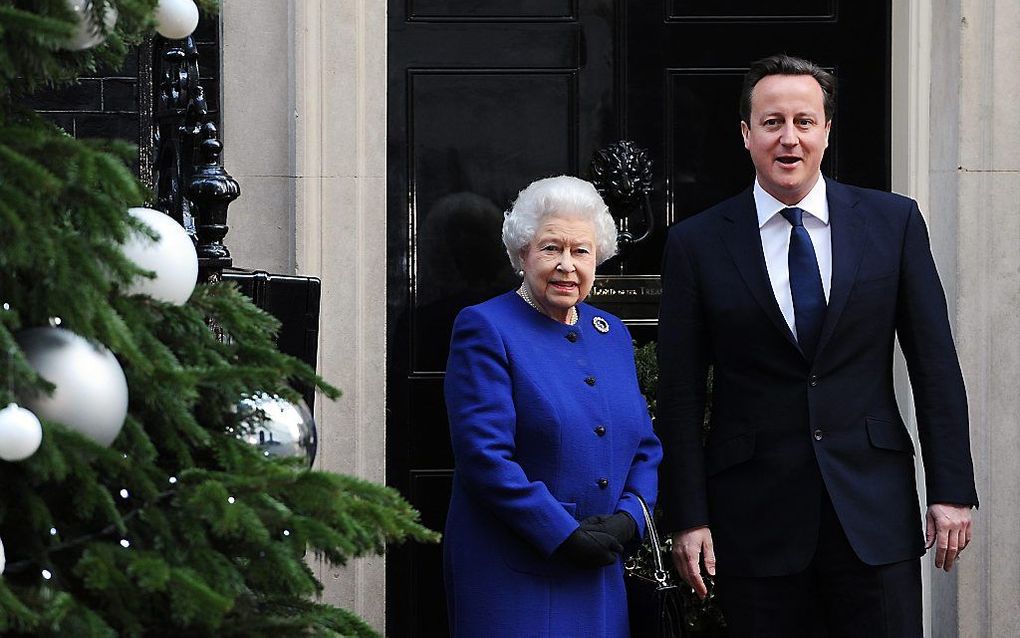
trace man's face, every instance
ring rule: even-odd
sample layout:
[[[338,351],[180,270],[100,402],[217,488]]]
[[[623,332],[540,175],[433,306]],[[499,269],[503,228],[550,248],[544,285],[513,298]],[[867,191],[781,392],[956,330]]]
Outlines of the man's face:
[[[831,122],[825,120],[823,91],[817,81],[809,75],[770,75],[759,81],[752,90],[750,122],[740,122],[745,147],[749,151],[756,170],[757,178],[764,190],[785,204],[796,204],[811,190],[820,174],[820,164],[827,146]]]

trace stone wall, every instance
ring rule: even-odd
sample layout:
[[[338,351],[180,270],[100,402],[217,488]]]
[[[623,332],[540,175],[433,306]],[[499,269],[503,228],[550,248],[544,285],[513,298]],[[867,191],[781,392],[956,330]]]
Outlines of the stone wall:
[[[931,176],[933,205],[941,210],[931,227],[933,243],[947,283],[955,334],[969,395],[972,443],[981,508],[975,513],[975,539],[952,574],[932,574],[932,636],[1020,636],[1020,533],[1020,391],[1020,342],[1017,330],[1020,319],[1020,120],[1017,116],[1020,82],[1017,65],[1020,60],[1020,5],[1013,0],[936,0],[932,20],[933,50],[931,98]]]
[[[242,196],[231,206],[228,242],[237,265],[322,277],[319,372],[345,394],[335,403],[316,401],[320,443],[316,468],[357,475],[380,483],[385,480],[385,374],[386,266],[385,257],[386,3],[379,0],[223,0],[223,91],[225,166],[242,186]],[[344,570],[313,564],[326,588],[322,600],[354,611],[381,631],[385,622],[385,576],[383,559],[376,557],[355,561]]]

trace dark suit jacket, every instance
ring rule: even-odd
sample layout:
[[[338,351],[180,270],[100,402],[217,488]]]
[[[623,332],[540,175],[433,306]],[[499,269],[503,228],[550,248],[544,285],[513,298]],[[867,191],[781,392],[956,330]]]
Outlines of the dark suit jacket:
[[[677,531],[706,524],[711,526],[720,573],[750,576],[793,574],[806,568],[816,547],[821,490],[826,488],[852,547],[865,563],[876,565],[911,559],[924,553],[924,542],[915,483],[914,449],[894,397],[893,370],[894,337],[898,337],[907,360],[926,475],[927,501],[976,505],[964,385],[950,329],[944,293],[932,258],[925,224],[914,200],[892,194],[827,182],[833,259],[830,298],[815,361],[806,361],[782,315],[768,279],[751,189],[671,228],[663,264],[663,291],[659,322],[659,392],[656,427],[665,451],[660,473],[660,498],[668,531]],[[710,431],[702,447],[707,369],[714,368]]]

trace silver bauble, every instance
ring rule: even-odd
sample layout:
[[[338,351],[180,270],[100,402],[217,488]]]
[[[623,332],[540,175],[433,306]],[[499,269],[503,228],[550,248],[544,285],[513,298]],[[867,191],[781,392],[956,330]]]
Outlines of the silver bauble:
[[[151,279],[139,276],[124,290],[124,294],[141,294],[176,305],[185,304],[196,286],[198,271],[197,253],[193,242],[183,227],[167,214],[157,210],[135,206],[127,211],[130,215],[142,222],[159,235],[159,239],[155,241],[134,232],[122,246],[123,255],[144,270],[155,272],[155,277]]]
[[[159,0],[155,10],[156,30],[162,36],[169,39],[183,39],[192,34],[199,22],[199,9],[193,0]]]
[[[238,434],[239,438],[262,449],[266,456],[294,458],[305,458],[309,467],[314,463],[317,444],[317,435],[315,422],[305,402],[301,400],[296,404],[276,395],[258,394],[243,398],[239,403],[237,411],[241,418]]]
[[[33,455],[39,448],[42,438],[42,429],[38,418],[30,411],[12,402],[0,411],[0,459],[7,461],[21,461]]]
[[[77,431],[104,446],[110,445],[122,428],[128,409],[128,390],[125,375],[113,354],[105,348],[91,343],[70,331],[55,327],[40,327],[22,331],[17,334],[17,341],[31,365],[45,379],[56,386],[52,394],[41,393],[24,397],[23,403],[40,418],[59,423]]]
[[[94,15],[94,7],[87,6],[86,0],[68,0],[70,6],[78,20],[78,26],[73,36],[64,44],[64,48],[75,51],[87,49],[102,43],[106,37],[98,25]],[[103,16],[103,22],[107,32],[112,31],[118,16],[116,8],[109,4],[105,9]]]

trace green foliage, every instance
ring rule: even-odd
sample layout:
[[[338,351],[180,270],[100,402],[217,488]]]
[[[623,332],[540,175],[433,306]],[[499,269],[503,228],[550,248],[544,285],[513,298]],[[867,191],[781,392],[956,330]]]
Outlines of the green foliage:
[[[638,381],[640,390],[647,404],[650,414],[655,415],[656,400],[658,385],[658,373],[655,342],[650,342],[640,346],[635,346],[634,350]]]
[[[121,143],[76,140],[20,105],[18,97],[38,88],[58,85],[99,64],[117,64],[127,45],[149,34],[154,0],[95,0],[96,6],[115,5],[120,19],[104,45],[79,53],[60,49],[74,24],[66,0],[0,1],[0,305],[0,381],[0,405],[52,387],[31,369],[15,340],[18,331],[61,318],[62,326],[113,351],[125,371],[130,393],[129,414],[119,438],[107,449],[56,423],[44,422],[43,444],[33,457],[18,463],[0,462],[0,536],[6,549],[7,569],[0,579],[0,634],[7,636],[369,636],[374,632],[350,612],[313,602],[322,588],[306,561],[310,553],[339,565],[356,556],[382,552],[389,542],[437,540],[418,520],[418,514],[394,490],[355,478],[306,470],[294,462],[270,459],[235,436],[240,418],[234,409],[241,397],[263,391],[296,399],[295,386],[317,387],[328,399],[340,394],[302,362],[278,352],[273,342],[280,325],[229,284],[200,285],[186,305],[179,307],[120,292],[140,271],[123,258],[119,246],[139,226],[125,212],[148,197],[128,168],[137,151]],[[208,326],[213,321],[229,338],[220,340]]]

